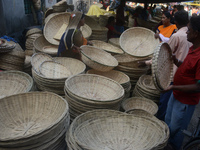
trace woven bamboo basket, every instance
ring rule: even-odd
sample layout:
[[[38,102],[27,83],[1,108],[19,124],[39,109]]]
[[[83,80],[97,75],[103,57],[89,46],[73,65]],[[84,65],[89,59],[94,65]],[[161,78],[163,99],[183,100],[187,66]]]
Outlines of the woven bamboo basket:
[[[81,148],[86,149],[93,149],[97,150],[108,149],[133,149],[138,150],[147,149],[149,150],[155,147],[162,141],[163,141],[163,136],[164,132],[160,126],[156,123],[150,120],[143,118],[136,117],[129,115],[121,115],[119,116],[114,116],[106,117],[89,121],[87,121],[79,125],[74,132],[75,141],[76,141]]]
[[[92,33],[92,29],[86,24],[85,23],[83,27],[82,25],[80,29],[82,33],[84,38],[88,39],[91,35]]]
[[[101,109],[97,110],[94,110],[86,112],[82,114],[75,118],[71,124],[69,129],[66,135],[66,138],[65,139],[67,143],[69,149],[81,149],[77,143],[76,142],[74,138],[74,132],[78,126],[86,121],[91,120],[97,118],[105,117],[109,116],[113,116],[121,114],[123,114],[122,112],[118,111],[111,110],[105,109]]]
[[[13,42],[8,42],[8,41],[4,39],[0,39],[1,44],[0,45],[0,53],[6,53],[10,52],[15,48],[16,44]]]
[[[108,43],[102,41],[96,40],[94,40],[90,41],[94,44],[92,45],[98,48],[102,49],[112,54],[123,54],[124,52],[119,48]]]
[[[66,67],[60,64],[53,61],[45,61],[39,66],[39,70],[42,75],[47,78],[54,79],[60,79],[65,78],[65,79],[72,75],[71,71]]]
[[[37,33],[42,34],[42,31],[38,28],[33,28],[29,30],[28,30],[26,34],[26,38],[27,37],[34,34],[39,34]]]
[[[100,71],[104,71],[104,72],[112,70],[112,69],[118,65],[118,63],[116,59],[110,54],[100,49],[90,46],[85,45],[83,45],[85,46],[81,46],[81,52],[82,60],[85,64],[94,69]]]
[[[87,14],[84,19],[86,24],[93,30],[94,29],[101,29],[101,26],[99,25],[97,21],[94,21],[96,20],[91,17],[92,16],[87,16]]]
[[[69,114],[68,111],[68,105],[66,101],[61,97],[53,93],[45,92],[33,92],[27,93],[19,94],[3,98],[1,100],[0,110],[1,112],[0,120],[2,120],[0,136],[0,147],[14,148],[21,147],[22,149],[26,149],[31,147],[40,146],[46,144],[56,137],[65,127],[69,126],[69,119],[67,119]]]
[[[120,45],[123,50],[127,53],[133,56],[139,57],[143,57],[148,56],[152,54],[153,54],[154,50],[159,44],[159,40],[157,39],[155,39],[154,34],[156,34],[152,31],[151,30],[140,27],[132,27],[134,28],[130,28],[124,32],[122,34],[120,37]]]
[[[33,44],[34,47],[36,52],[42,52],[50,55],[51,56],[56,56],[57,54],[58,48],[59,47],[51,44],[46,40],[44,36],[38,36],[40,37],[36,38]]]
[[[160,43],[160,45],[155,49],[152,61],[152,74],[154,83],[157,89],[161,91],[169,86],[172,80],[173,76],[173,60],[171,59],[172,53],[172,51],[169,45],[168,44],[163,42],[164,43]]]
[[[164,136],[163,134],[164,138],[163,141],[159,144],[152,150],[163,150],[167,144],[169,138],[170,132],[169,134],[169,129],[168,125],[164,122],[160,120],[151,114],[144,110],[138,109],[134,109],[127,111],[127,113],[133,115],[137,117],[141,117],[144,118],[149,119],[155,122],[161,126],[163,131],[164,131]]]
[[[53,13],[53,8],[49,8],[45,11],[44,18],[46,18],[51,14]]]
[[[2,47],[6,45],[7,44],[7,40],[3,39],[0,38],[0,46]]]
[[[86,65],[82,62],[78,60],[73,58],[63,57],[54,57],[55,62],[57,62],[67,67],[71,71],[72,75],[75,75],[84,73],[86,68]]]
[[[57,33],[64,23],[69,24],[70,17],[70,13],[61,13],[57,15],[56,15],[49,19],[47,23],[45,24],[44,29],[44,36],[48,42],[54,45],[59,45],[59,40],[54,39],[54,37]]]
[[[43,53],[36,53],[32,56],[31,60],[31,64],[34,70],[38,73],[40,73],[39,70],[39,66],[45,61],[51,61],[54,59],[52,57],[47,54]]]
[[[33,86],[33,79],[27,74],[23,72],[19,71],[2,71],[4,72],[0,72],[0,98],[4,98],[3,97],[15,94],[28,92],[31,91],[31,90]]]
[[[70,78],[66,80],[65,84],[65,88],[71,97],[72,97],[84,100],[85,101],[96,101],[103,102],[101,101],[107,102],[116,100],[121,99],[124,95],[124,90],[122,86],[118,83],[111,79],[97,75],[89,74],[80,74],[82,75],[77,75]]]
[[[120,48],[122,47],[120,47],[119,38],[111,38],[108,40],[108,44],[109,43]]]
[[[49,15],[47,15],[49,16],[45,18],[44,23],[46,24],[52,17],[57,15],[61,13],[54,13],[56,12],[53,13]]]
[[[114,80],[119,83],[119,84],[124,85],[128,84],[130,82],[130,78],[125,74],[119,71],[113,70],[106,72],[102,72],[92,69],[90,70],[88,70],[87,73],[90,74],[94,74],[104,76]]]
[[[146,111],[153,115],[155,115],[157,113],[158,109],[158,108],[157,104],[150,100],[144,98],[138,97],[133,97],[126,99],[122,101],[122,108],[126,111],[128,111],[132,109],[141,109]]]

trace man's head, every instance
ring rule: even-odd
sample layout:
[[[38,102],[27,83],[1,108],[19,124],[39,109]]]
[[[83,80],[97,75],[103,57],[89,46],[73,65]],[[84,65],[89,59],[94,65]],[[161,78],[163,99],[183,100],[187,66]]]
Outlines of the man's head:
[[[200,39],[200,16],[194,16],[196,17],[191,17],[188,27],[187,36],[187,40],[192,43],[193,43],[194,45],[195,41],[199,41]]]
[[[189,22],[188,16],[188,12],[184,10],[180,11],[179,11],[175,13],[174,17],[176,26],[179,28],[186,26],[187,26],[187,25]]]

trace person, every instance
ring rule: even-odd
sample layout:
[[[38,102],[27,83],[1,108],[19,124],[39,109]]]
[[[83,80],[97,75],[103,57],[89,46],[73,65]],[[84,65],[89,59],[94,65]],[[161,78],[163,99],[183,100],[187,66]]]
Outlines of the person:
[[[193,44],[193,46],[189,48],[189,50],[188,54],[183,62],[179,60],[173,55],[172,59],[174,60],[174,63],[178,68],[176,72],[174,77],[174,81],[173,85],[171,85],[164,91],[173,90],[173,93],[172,93],[168,103],[167,112],[166,111],[165,121],[169,127],[170,131],[169,145],[170,145],[176,150],[180,150],[183,140],[184,136],[182,132],[182,130],[188,129],[187,128],[187,127],[191,119],[196,106],[199,102],[200,96],[200,41],[200,16],[195,16],[197,17],[191,17],[188,27],[187,34],[187,40]]]
[[[120,4],[117,9],[116,16],[116,26],[115,27],[116,31],[120,32],[120,33],[124,32],[125,17],[124,14],[125,0],[121,0]]]
[[[111,39],[109,38],[114,38],[118,36],[116,35],[120,36],[122,34],[120,32],[116,31],[114,27],[115,23],[115,17],[114,16],[110,16],[108,19],[108,22],[106,26],[108,29],[107,36],[107,40]]]
[[[175,23],[178,29],[178,31],[171,36],[168,42],[169,45],[172,51],[172,53],[176,55],[176,59],[177,58],[182,61],[184,60],[188,53],[190,45],[191,47],[192,45],[191,43],[187,41],[187,35],[186,33],[187,29],[187,25],[189,21],[188,16],[188,12],[184,11],[179,11],[174,15]],[[159,105],[159,108],[157,114],[157,118],[164,121],[168,102],[172,92],[172,90],[169,91],[165,93],[161,93]],[[174,76],[177,69],[176,65],[174,65],[173,68],[173,76]],[[172,83],[170,84],[173,84],[173,80]]]
[[[171,21],[171,16],[169,12],[165,11],[164,13],[163,11],[162,17],[162,21],[163,25],[160,25],[157,30],[157,33],[154,35],[156,39],[159,38],[161,42],[168,42],[170,37],[171,37],[174,32],[175,34],[176,29],[177,29],[176,25],[172,24],[171,25],[170,19]]]
[[[80,49],[81,51],[80,46],[90,44],[88,45],[92,45],[92,43],[91,42],[86,40],[83,36],[80,30],[80,27],[84,25],[84,17],[85,15],[80,12],[75,12],[71,14],[71,19],[69,24],[66,30],[62,36],[60,41],[58,51],[57,56],[66,57],[70,57],[75,58],[80,60],[81,58]]]

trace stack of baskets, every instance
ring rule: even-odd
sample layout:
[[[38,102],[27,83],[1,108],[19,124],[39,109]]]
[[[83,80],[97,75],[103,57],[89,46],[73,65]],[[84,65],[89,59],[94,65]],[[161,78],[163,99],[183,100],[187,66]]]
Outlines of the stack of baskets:
[[[92,29],[92,35],[90,36],[90,40],[98,40],[106,42],[107,40],[107,36],[108,28],[104,27],[102,27],[98,29],[96,28],[97,29]]]
[[[8,42],[6,43],[11,43],[13,46],[13,44],[16,45],[14,49],[13,49],[9,52],[1,54],[0,57],[0,68],[6,70],[17,70],[22,71],[24,66],[25,54],[23,50],[20,45],[15,43],[11,41],[12,42]]]
[[[32,75],[36,84],[36,85],[39,90],[53,92],[62,96],[64,96],[64,87],[65,81],[69,76],[78,74],[84,72],[86,67],[81,61],[75,59],[69,58],[58,58],[55,60],[50,56],[46,54],[42,53],[35,53],[32,57],[32,58],[31,62],[33,67],[32,70]]]
[[[108,52],[109,53],[111,53],[113,55],[119,54],[123,54],[125,52],[121,51],[123,50],[118,47],[114,46],[113,45],[102,41],[96,40],[95,40],[90,41],[94,44],[92,45],[98,48],[102,49]]]
[[[92,69],[90,70],[89,71],[88,69],[87,74],[94,74],[104,76],[109,78],[112,79],[117,82],[124,88],[125,92],[125,97],[123,98],[128,98],[130,95],[131,86],[130,79],[127,75],[122,72],[114,70],[113,70],[106,72],[102,72]]]
[[[43,35],[35,39],[34,43],[33,43],[36,54],[38,52],[42,52],[50,55],[51,56],[56,56],[58,51],[58,46],[54,45],[53,45],[47,41]]]
[[[145,98],[153,100],[155,103],[159,103],[160,95],[160,91],[156,89],[156,88],[153,82],[152,76],[148,75],[142,75],[139,79],[133,91],[133,95],[132,96],[142,97],[146,97]]]
[[[84,21],[85,19],[85,23],[93,30],[97,29],[100,30],[101,28],[101,27],[97,21],[93,18],[91,16],[87,16],[86,14]]]
[[[165,143],[166,143],[166,134],[165,127],[163,123],[153,119],[132,115],[124,114],[117,111],[111,111],[105,110],[99,111],[95,110],[90,112],[87,112],[77,117],[72,123],[69,130],[68,134],[66,135],[66,139],[69,149],[93,149],[97,150],[108,149],[124,149],[145,150],[156,149]]]
[[[28,74],[31,75],[32,75],[31,71],[32,67],[31,62],[31,56],[25,55],[25,58],[23,71]]]
[[[140,58],[136,57],[126,54],[122,54],[118,55],[114,55],[114,56],[117,60],[119,64],[116,68],[116,70],[118,70],[124,73],[130,77],[130,81],[133,89],[140,76],[146,73],[149,68],[150,67],[146,66],[140,67],[138,61],[142,61],[147,59],[148,58],[144,59],[146,58]]]
[[[153,115],[155,115],[157,113],[158,109],[158,107],[156,103],[151,100],[141,97],[133,97],[123,100],[121,105],[123,109],[125,112],[129,112],[131,110],[140,109],[145,111]]]
[[[87,111],[95,109],[108,109],[119,110],[120,104],[124,96],[124,90],[122,86],[118,83],[113,80],[106,77],[101,76],[92,74],[80,74],[82,75],[77,75],[70,78],[66,80],[65,85],[65,97],[68,103],[69,103],[71,119],[73,120],[75,118],[79,115]]]
[[[83,27],[82,25],[80,29],[82,33],[84,38],[88,39],[91,35],[92,33],[92,29],[86,24],[85,23]]]
[[[7,53],[11,51],[15,48],[16,44],[13,42],[8,42],[8,41],[4,39],[0,39],[0,53],[2,54],[3,53]]]
[[[26,51],[33,51],[33,43],[37,37],[41,36],[42,35],[42,31],[40,29],[36,28],[31,28],[33,29],[28,30],[26,34],[26,44],[25,42]]]
[[[0,148],[5,150],[10,149],[20,150],[25,149],[39,149],[58,150],[62,150],[66,149],[65,134],[69,127],[70,119],[69,112],[69,108],[67,102],[61,97],[53,93],[47,92],[31,92],[29,93],[24,93],[10,96],[0,99],[0,118],[1,122],[0,127]]]
[[[4,72],[0,72],[0,98],[11,95],[21,93],[25,93],[31,91],[33,87],[33,81],[32,77],[25,73],[20,71],[2,71]]]
[[[100,15],[99,18],[99,22],[100,26],[105,27],[107,25],[109,16],[107,15]]]

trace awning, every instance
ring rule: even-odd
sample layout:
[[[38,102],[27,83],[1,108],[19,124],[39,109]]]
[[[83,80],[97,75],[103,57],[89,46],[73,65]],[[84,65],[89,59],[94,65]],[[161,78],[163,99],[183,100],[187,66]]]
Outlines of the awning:
[[[140,3],[165,3],[178,2],[187,2],[192,0],[127,0],[125,1],[130,1]]]

